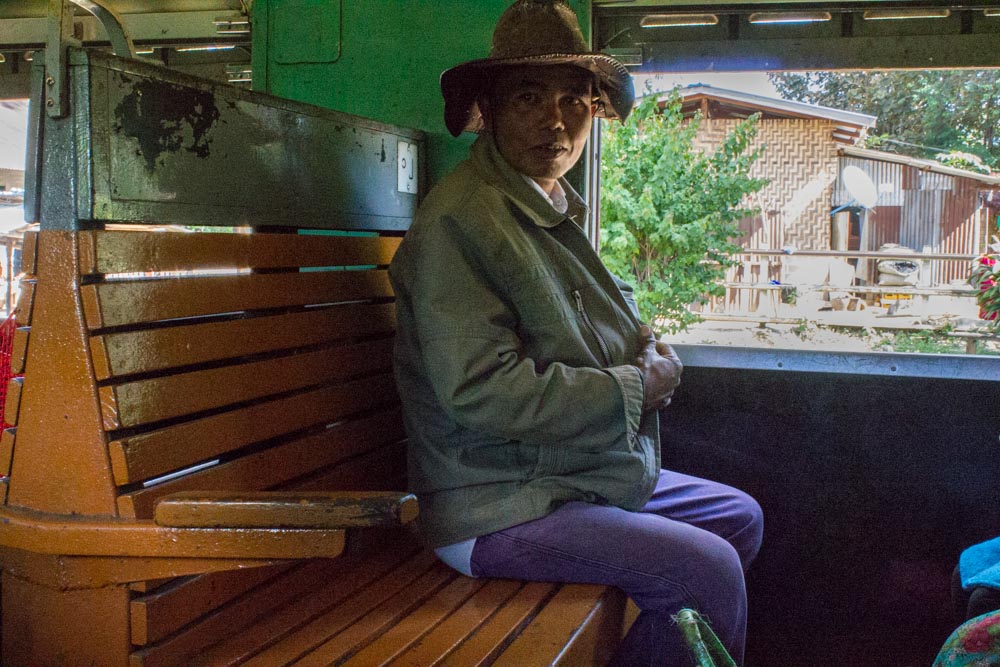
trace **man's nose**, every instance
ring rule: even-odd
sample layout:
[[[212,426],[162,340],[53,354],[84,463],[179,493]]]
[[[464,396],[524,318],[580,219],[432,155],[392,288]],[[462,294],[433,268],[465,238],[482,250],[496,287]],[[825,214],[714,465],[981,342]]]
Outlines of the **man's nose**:
[[[543,123],[546,128],[557,129],[564,129],[565,125],[563,115],[563,110],[557,98],[550,100],[546,100],[542,105],[541,114]]]

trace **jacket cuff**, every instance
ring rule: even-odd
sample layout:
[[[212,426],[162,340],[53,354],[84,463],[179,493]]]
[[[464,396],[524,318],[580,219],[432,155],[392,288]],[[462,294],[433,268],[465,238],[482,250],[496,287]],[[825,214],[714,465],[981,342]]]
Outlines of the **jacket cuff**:
[[[638,435],[642,414],[644,390],[642,374],[636,366],[624,365],[604,369],[615,379],[621,391],[623,399],[626,427],[626,432],[630,445],[634,445]]]

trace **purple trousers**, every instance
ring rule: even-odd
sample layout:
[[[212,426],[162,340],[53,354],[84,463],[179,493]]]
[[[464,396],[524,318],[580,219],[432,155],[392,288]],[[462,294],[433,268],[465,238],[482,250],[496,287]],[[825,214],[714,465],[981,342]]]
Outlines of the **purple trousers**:
[[[638,512],[581,502],[568,502],[548,516],[477,538],[471,559],[472,574],[483,577],[612,585],[624,591],[641,611],[615,656],[615,664],[634,666],[693,664],[680,631],[671,617],[684,607],[695,609],[704,616],[736,662],[741,665],[744,653],[747,605],[744,572],[758,552],[762,536],[762,514],[759,506],[749,495],[724,485],[662,469],[652,499]]]

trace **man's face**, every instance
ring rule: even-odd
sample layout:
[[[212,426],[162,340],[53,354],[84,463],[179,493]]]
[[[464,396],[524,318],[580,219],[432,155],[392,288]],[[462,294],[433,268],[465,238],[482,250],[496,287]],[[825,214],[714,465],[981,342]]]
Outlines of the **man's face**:
[[[508,69],[501,73],[489,102],[483,110],[487,131],[492,130],[500,153],[518,171],[536,180],[547,192],[551,190],[555,180],[563,176],[578,160],[585,146],[591,126],[593,110],[592,79],[589,73],[574,66],[559,65],[555,66],[527,66]]]

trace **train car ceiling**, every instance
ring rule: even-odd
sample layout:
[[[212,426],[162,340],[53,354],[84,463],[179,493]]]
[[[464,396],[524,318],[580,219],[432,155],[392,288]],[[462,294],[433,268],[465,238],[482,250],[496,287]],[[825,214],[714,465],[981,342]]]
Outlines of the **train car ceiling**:
[[[1000,65],[1000,4],[993,2],[765,2],[690,3],[643,0],[594,0],[594,45],[621,58],[638,72],[741,71],[991,67]]]

